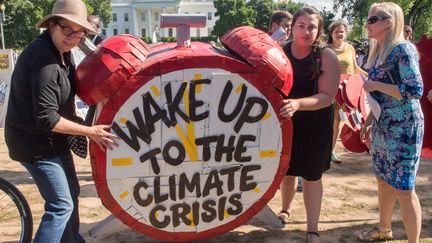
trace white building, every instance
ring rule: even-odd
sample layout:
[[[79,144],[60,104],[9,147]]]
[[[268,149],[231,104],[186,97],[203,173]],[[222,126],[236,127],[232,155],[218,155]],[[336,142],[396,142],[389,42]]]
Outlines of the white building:
[[[207,26],[204,28],[191,28],[191,36],[199,37],[202,36],[209,36],[217,19],[215,16],[216,8],[214,7],[213,0],[111,0],[112,14],[112,20],[107,27],[103,29],[103,35],[110,36],[120,34],[132,34],[140,37],[145,36],[152,37],[156,36],[163,37],[167,37],[176,36],[176,32],[175,28],[166,28],[160,29],[160,14],[164,13],[171,14],[202,14],[207,16]]]

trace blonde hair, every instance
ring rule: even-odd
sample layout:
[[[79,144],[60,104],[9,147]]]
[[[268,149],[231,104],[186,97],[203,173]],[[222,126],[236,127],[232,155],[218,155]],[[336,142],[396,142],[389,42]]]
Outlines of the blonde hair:
[[[369,52],[369,56],[366,64],[365,65],[366,68],[370,68],[374,66],[374,65],[379,66],[383,64],[395,46],[404,40],[403,32],[404,22],[404,17],[403,12],[400,6],[394,3],[390,2],[385,2],[381,3],[375,3],[371,6],[371,10],[374,9],[377,11],[377,15],[389,18],[383,21],[388,21],[390,25],[382,47],[375,39],[370,39]]]

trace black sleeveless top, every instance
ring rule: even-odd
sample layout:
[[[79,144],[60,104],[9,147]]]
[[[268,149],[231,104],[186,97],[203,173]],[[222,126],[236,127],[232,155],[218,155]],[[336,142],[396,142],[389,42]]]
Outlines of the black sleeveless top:
[[[290,167],[286,175],[301,176],[308,180],[316,180],[320,179],[324,171],[328,170],[330,166],[332,147],[333,119],[333,110],[331,105],[315,111],[299,111],[295,112],[292,118],[293,126],[293,140]],[[292,65],[294,79],[292,88],[289,94],[289,99],[296,99],[311,96],[317,94],[318,80],[313,79],[311,69],[314,61],[312,53],[302,59],[298,59],[293,56],[291,50],[291,42],[288,42],[283,48]]]

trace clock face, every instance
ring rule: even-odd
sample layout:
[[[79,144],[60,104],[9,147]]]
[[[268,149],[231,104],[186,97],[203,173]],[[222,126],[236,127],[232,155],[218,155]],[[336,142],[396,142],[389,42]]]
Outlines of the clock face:
[[[106,161],[103,171],[106,189],[98,191],[105,205],[124,222],[139,231],[161,240],[175,240],[179,237],[187,235],[186,239],[198,239],[228,231],[246,222],[254,215],[271,199],[288,167],[288,161],[281,160],[283,146],[282,126],[277,116],[278,105],[273,104],[253,85],[241,76],[222,69],[211,69],[201,68],[176,71],[152,78],[134,91],[116,111],[108,111],[104,108],[101,113],[112,113],[112,132],[119,136],[119,146],[113,150],[99,151],[96,156],[96,161]]]

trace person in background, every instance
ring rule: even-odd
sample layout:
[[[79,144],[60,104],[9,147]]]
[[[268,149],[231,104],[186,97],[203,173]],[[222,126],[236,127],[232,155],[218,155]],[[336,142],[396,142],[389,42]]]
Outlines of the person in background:
[[[97,34],[93,35],[94,34],[88,34],[87,37],[88,38],[91,40],[94,45],[97,45],[106,38],[102,34],[102,23],[99,16],[93,15],[89,15],[87,18],[88,22],[92,25],[93,29],[96,30]]]
[[[404,25],[403,32],[404,30],[404,36],[405,40],[412,42],[412,38],[413,32],[412,28],[408,25]]]
[[[291,33],[291,30],[292,16],[289,12],[283,11],[278,11],[280,12],[275,12],[272,16],[270,22],[270,30],[268,33],[278,44],[282,45],[289,37]]]
[[[427,95],[427,99],[432,103],[432,89],[430,90],[429,90]]]
[[[364,66],[367,62],[369,51],[369,44],[366,40],[363,44],[363,48],[362,53],[358,56],[357,61],[357,63],[361,70],[367,71],[367,70]]]
[[[371,229],[358,235],[359,241],[384,241],[393,239],[392,226],[392,216],[395,203],[399,201],[402,218],[409,243],[415,243],[419,242],[422,218],[421,207],[415,188],[415,182],[420,160],[424,129],[424,118],[420,103],[423,92],[423,83],[419,68],[419,58],[415,45],[405,40],[403,33],[404,17],[401,7],[395,3],[385,2],[383,3],[374,3],[371,7],[365,26],[370,40],[370,54],[366,66],[370,68],[369,73],[369,78],[364,84],[364,89],[380,104],[381,112],[370,113],[361,131],[360,136],[363,142],[371,145],[372,167],[376,177],[378,188],[379,224]]]
[[[57,0],[54,4],[51,14],[46,16],[36,24],[38,28],[47,28],[27,46],[19,57],[11,79],[11,88],[5,127],[5,139],[11,159],[18,161],[25,167],[32,177],[41,195],[45,202],[44,206],[45,212],[42,217],[39,227],[34,237],[34,242],[40,243],[53,242],[85,242],[79,233],[78,197],[80,190],[73,159],[68,142],[69,135],[78,135],[87,136],[99,145],[101,149],[112,148],[116,136],[106,131],[111,126],[105,125],[98,125],[90,127],[75,123],[74,98],[75,94],[74,73],[75,67],[71,57],[71,51],[87,33],[96,33],[87,21],[87,14],[86,5],[80,0]]]
[[[97,45],[105,39],[105,38],[102,34],[102,23],[99,16],[94,15],[88,15],[87,20],[91,25],[96,32],[96,34],[89,34],[88,33],[87,38],[91,40],[94,45]],[[96,104],[89,106],[86,112],[84,120],[84,124],[87,125],[92,125],[94,118],[96,110]]]
[[[320,38],[323,31],[323,20],[318,11],[312,7],[304,7],[295,12],[292,25],[292,42],[287,42],[283,48],[292,65],[294,77],[293,85],[288,98],[284,100],[279,113],[281,117],[292,120],[293,126],[292,150],[289,169],[281,185],[282,207],[279,217],[285,214],[288,218],[295,193],[296,183],[296,178],[301,175],[303,183],[303,196],[307,219],[307,242],[319,242],[318,223],[320,214],[323,191],[322,174],[330,168],[330,163],[332,147],[332,129],[333,125],[332,118],[332,102],[336,94],[339,83],[339,69],[334,67],[338,66],[338,61],[334,52],[328,48],[322,48],[320,44]]]
[[[346,42],[346,40],[348,33],[348,26],[346,22],[342,20],[339,20],[334,22],[330,25],[328,35],[327,44],[336,54],[339,61],[340,73],[343,74],[355,74],[359,73],[366,76],[368,74],[364,71],[357,65],[355,49],[352,45]],[[339,135],[341,119],[339,113],[342,108],[337,102],[334,102],[334,112],[333,135],[333,141],[332,146],[333,150],[331,158],[332,162],[337,163],[342,163],[342,160],[339,154],[334,151],[337,139]]]

